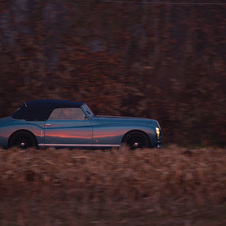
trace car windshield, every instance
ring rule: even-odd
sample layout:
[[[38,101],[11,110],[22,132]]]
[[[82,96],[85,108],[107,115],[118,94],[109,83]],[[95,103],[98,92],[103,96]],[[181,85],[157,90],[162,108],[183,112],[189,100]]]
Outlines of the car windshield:
[[[95,115],[94,114],[86,104],[83,104],[82,107],[85,112],[90,116],[88,117],[94,117]]]

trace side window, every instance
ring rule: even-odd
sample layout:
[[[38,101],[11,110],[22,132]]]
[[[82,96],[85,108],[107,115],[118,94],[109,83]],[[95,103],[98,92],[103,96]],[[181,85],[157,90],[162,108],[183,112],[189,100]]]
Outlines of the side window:
[[[57,108],[59,109],[54,109],[49,118],[49,119],[60,120],[83,120],[85,119],[85,115],[81,108]]]

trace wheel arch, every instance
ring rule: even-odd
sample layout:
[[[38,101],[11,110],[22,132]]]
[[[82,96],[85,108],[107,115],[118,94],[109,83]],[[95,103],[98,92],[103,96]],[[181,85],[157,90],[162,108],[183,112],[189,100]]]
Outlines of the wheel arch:
[[[35,134],[30,131],[25,129],[20,129],[15,131],[14,131],[10,136],[8,140],[8,144],[7,147],[9,147],[10,142],[12,138],[15,134],[25,132],[30,134],[34,139],[36,143],[36,146],[38,146],[38,144],[36,136],[34,135]]]
[[[149,147],[151,147],[151,142],[150,138],[147,133],[141,130],[137,129],[134,129],[129,131],[125,134],[124,135],[122,139],[121,143],[124,143],[126,139],[126,138],[129,134],[134,132],[138,132],[143,134],[143,136],[147,137],[147,138],[149,142]]]

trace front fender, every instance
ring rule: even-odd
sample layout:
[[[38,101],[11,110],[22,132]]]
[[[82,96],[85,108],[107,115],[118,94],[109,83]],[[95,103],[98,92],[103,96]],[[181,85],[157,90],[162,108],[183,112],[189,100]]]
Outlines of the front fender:
[[[96,145],[100,144],[101,145],[107,144],[108,145],[114,144],[119,145],[121,145],[122,140],[125,134],[126,134],[131,131],[136,130],[141,131],[147,134],[150,140],[151,144],[152,147],[156,146],[157,142],[156,137],[155,127],[154,129],[150,124],[137,125],[139,124],[113,124],[109,125],[95,125],[93,128],[93,144]]]

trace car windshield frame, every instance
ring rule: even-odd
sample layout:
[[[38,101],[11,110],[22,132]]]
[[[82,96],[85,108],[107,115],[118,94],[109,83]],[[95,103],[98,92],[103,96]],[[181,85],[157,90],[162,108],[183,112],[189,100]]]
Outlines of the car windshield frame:
[[[81,107],[82,109],[86,115],[87,116],[91,118],[95,117],[95,115],[91,110],[85,102]]]

